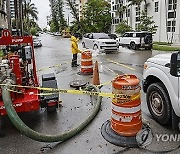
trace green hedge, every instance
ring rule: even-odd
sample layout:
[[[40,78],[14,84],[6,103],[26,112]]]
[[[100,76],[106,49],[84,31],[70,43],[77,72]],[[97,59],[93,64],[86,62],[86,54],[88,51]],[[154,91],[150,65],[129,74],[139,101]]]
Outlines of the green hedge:
[[[174,47],[165,45],[161,45],[153,44],[153,50],[167,51],[180,51],[180,47]]]

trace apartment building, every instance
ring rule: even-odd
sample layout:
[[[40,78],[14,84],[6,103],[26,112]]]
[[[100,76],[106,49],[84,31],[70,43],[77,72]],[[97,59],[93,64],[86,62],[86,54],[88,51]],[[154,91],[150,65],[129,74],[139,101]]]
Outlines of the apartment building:
[[[7,18],[6,9],[6,5],[5,0],[0,0],[0,30],[3,28],[7,28],[8,27],[7,22]]]
[[[11,18],[15,18],[15,9],[14,0],[10,0],[10,10]]]
[[[126,20],[129,26],[130,25],[133,29],[137,29],[136,28],[140,22],[139,16],[142,11],[143,10],[148,11],[147,12],[149,16],[153,16],[153,20],[155,21],[155,25],[158,25],[157,32],[153,35],[154,41],[169,42],[173,41],[173,43],[180,43],[180,1],[178,0],[146,0],[147,2],[148,3],[142,2],[140,6],[134,5],[130,5],[130,4],[129,0],[111,0],[111,14],[113,19],[112,20],[112,28],[110,32],[115,33],[116,26],[123,20]]]

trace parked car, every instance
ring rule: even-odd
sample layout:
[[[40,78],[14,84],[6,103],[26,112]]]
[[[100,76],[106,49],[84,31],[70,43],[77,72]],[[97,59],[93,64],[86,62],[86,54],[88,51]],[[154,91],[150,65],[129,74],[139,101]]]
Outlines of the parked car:
[[[35,37],[33,37],[33,43],[34,47],[41,47],[42,45],[41,40],[39,38]]]
[[[52,34],[55,36],[59,36],[63,35],[59,32],[56,32]]]
[[[152,33],[148,32],[127,32],[123,34],[123,36],[118,38],[118,42],[119,46],[123,46],[122,47],[126,46],[131,49],[135,50],[140,48],[144,48],[148,50],[151,50],[152,48]]]
[[[108,36],[112,39],[116,40],[118,38],[116,34],[108,34]]]
[[[116,44],[116,40],[112,39],[107,35],[109,34],[103,33],[87,33],[83,36],[82,41],[82,46],[85,48],[89,48],[100,51],[107,53],[114,52],[112,51],[117,51],[117,49],[118,49]]]
[[[146,94],[147,105],[150,112],[153,118],[159,123],[163,125],[170,124],[172,124],[173,129],[179,129],[180,125],[180,81],[179,83],[180,77],[180,52],[176,52],[178,53],[174,53],[160,54],[150,58],[146,61],[144,65],[143,80],[143,90]]]

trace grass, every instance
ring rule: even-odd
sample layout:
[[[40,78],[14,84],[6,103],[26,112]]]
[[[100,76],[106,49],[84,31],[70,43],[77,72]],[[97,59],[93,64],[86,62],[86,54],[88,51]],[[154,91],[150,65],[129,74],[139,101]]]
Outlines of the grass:
[[[153,42],[153,44],[160,45],[171,45],[171,43],[165,42],[155,42],[157,41]]]
[[[174,47],[166,45],[161,45],[153,44],[153,50],[167,51],[180,51],[180,47]]]

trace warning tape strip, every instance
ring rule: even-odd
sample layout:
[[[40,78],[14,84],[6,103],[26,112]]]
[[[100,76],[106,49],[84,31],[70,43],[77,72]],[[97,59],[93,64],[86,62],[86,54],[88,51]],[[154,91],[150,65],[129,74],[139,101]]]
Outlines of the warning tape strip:
[[[110,84],[112,81],[108,81],[99,85],[96,86],[99,87]]]
[[[37,72],[44,71],[55,67],[59,67],[65,64],[71,63],[71,61],[67,62],[61,64],[57,64],[49,67],[45,67],[37,70]]]
[[[90,91],[78,90],[74,90],[58,89],[52,88],[36,87],[27,86],[13,85],[8,85],[12,87],[25,88],[30,88],[46,91],[51,92],[49,93],[37,94],[40,95],[50,95],[59,93],[63,93],[66,94],[64,93],[75,94],[81,94],[79,95],[85,94],[95,96],[99,96],[112,98],[125,99],[135,100],[139,98],[140,98],[140,93],[133,95],[117,94],[102,92],[94,92]],[[8,84],[0,84],[0,86],[4,86]],[[17,91],[12,91],[15,92]]]
[[[129,69],[135,71],[135,69],[126,65],[116,62],[110,59],[107,59],[107,61],[108,61],[121,66]]]

